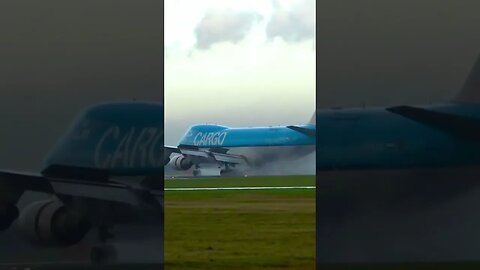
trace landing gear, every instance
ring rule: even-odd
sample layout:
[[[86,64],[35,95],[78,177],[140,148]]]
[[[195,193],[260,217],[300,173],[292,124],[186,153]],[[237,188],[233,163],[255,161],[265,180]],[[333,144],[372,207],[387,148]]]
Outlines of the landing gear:
[[[102,244],[92,247],[90,254],[90,256],[92,263],[99,264],[114,262],[117,257],[117,253],[115,247],[111,245],[106,244],[107,240],[113,238],[114,236],[109,230],[109,228],[105,225],[100,225],[98,232],[98,239]]]
[[[220,170],[220,175],[222,176],[226,176],[231,170],[228,164],[225,164],[223,169]]]

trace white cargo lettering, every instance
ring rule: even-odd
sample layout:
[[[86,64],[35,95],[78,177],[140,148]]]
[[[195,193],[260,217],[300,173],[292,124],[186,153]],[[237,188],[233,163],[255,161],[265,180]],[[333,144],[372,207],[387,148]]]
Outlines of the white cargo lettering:
[[[194,146],[222,146],[227,136],[227,132],[210,132],[206,133],[198,132],[195,136],[193,142]]]
[[[137,142],[141,142],[139,143],[138,144],[138,148],[140,152],[140,167],[145,167],[148,153],[147,151],[151,150],[153,149],[149,147],[155,137],[155,136],[157,129],[155,128],[149,128],[146,130],[147,131],[142,133],[143,137],[138,137]],[[143,138],[147,137],[146,138],[146,139]]]
[[[116,149],[113,155],[110,167],[113,168],[117,162],[123,160],[123,167],[127,167],[128,155],[129,150],[129,146],[131,139],[132,136],[136,129],[132,128],[127,134],[127,135],[123,137]]]
[[[198,138],[202,136],[202,132],[200,132],[196,134],[194,138],[194,145],[196,145],[197,147],[198,143]]]
[[[145,168],[146,166],[150,166],[154,167],[163,166],[163,158],[160,153],[154,153],[157,151],[156,147],[160,138],[162,138],[162,134],[161,129],[150,127],[142,128],[138,133],[135,128],[131,128],[128,132],[121,134],[119,127],[115,126],[116,127],[109,128],[100,139],[96,147],[94,160],[97,167],[106,168],[113,168],[117,167],[132,168],[136,166],[140,168]],[[106,148],[106,143],[113,144],[113,149]]]
[[[94,158],[95,166],[99,168],[107,168],[109,163],[110,163],[111,158],[111,154],[107,154],[105,158],[104,158],[102,163],[101,160],[100,154],[102,153],[101,148],[101,147],[104,143],[106,139],[109,135],[113,135],[113,139],[118,140],[119,132],[119,128],[117,127],[113,127],[109,129],[108,129],[101,138],[99,142],[96,147],[95,152]]]

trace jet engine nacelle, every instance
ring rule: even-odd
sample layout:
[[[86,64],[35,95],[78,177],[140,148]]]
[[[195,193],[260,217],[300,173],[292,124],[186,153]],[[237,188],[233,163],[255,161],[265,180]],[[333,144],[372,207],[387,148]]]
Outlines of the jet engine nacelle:
[[[166,157],[164,159],[164,166],[165,166],[172,160],[170,158]]]
[[[90,222],[86,218],[75,212],[68,210],[59,200],[48,200],[44,201],[37,201],[27,206],[21,213],[18,220],[18,227],[27,239],[34,243],[45,245],[49,245],[66,246],[75,244],[82,240],[85,235],[90,229]]]
[[[15,204],[4,204],[0,203],[0,232],[8,229],[13,222],[18,216],[19,215],[19,211]]]
[[[193,164],[190,160],[181,155],[171,158],[175,169],[180,170],[187,170],[191,168]]]

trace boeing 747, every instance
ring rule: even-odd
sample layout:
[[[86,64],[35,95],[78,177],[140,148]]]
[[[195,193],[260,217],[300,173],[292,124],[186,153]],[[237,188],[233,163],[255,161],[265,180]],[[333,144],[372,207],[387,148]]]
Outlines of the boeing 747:
[[[92,248],[91,256],[94,263],[116,258],[113,246],[105,244],[113,237],[112,229],[115,225],[135,222],[142,220],[163,226],[163,175],[164,169],[163,146],[163,104],[139,102],[119,102],[97,105],[87,108],[74,123],[64,137],[47,157],[44,170],[39,173],[28,173],[0,170],[0,230],[5,231],[16,221],[20,232],[28,239],[40,245],[61,247],[73,245],[81,241],[90,230],[97,229],[99,245]],[[52,199],[33,202],[20,212],[16,205],[18,201],[25,191],[34,191],[51,194]]]
[[[317,124],[321,131],[316,136],[317,198],[317,246],[318,262],[326,263],[337,262],[391,262],[441,260],[461,261],[465,259],[478,260],[478,240],[473,236],[478,235],[478,188],[480,169],[480,57],[467,78],[461,90],[450,102],[421,106],[405,105],[380,108],[325,110],[318,111]]]
[[[176,170],[188,170],[194,166],[193,175],[211,174],[218,175],[243,172],[252,167],[257,168],[279,160],[294,160],[307,155],[315,151],[315,139],[316,127],[314,114],[309,124],[298,125],[267,127],[233,128],[217,125],[196,125],[191,127],[180,141],[177,147],[165,146],[166,162],[171,164]]]

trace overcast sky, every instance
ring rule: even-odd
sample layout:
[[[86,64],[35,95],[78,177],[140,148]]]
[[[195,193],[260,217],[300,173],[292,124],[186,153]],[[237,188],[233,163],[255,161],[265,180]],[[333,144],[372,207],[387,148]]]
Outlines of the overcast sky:
[[[317,2],[317,25],[318,29],[317,52],[317,105],[321,108],[336,106],[346,107],[367,105],[374,106],[434,103],[447,101],[459,91],[480,50],[480,0],[451,0],[445,1],[427,0],[323,0]]]
[[[236,0],[165,0],[165,140],[166,144],[176,144],[190,125],[201,123],[216,123],[235,127],[246,126],[307,123],[313,113],[315,106],[315,93],[314,0],[263,1],[253,0],[240,1]]]
[[[132,1],[128,0],[90,0],[74,1],[52,0],[5,1],[0,6],[0,168],[34,170],[41,169],[44,157],[60,137],[78,112],[85,107],[94,103],[135,98],[153,101],[161,101],[163,97],[162,64],[163,45],[162,2],[153,0]]]

